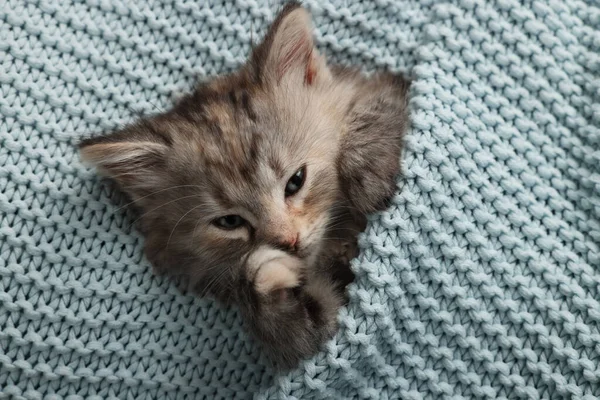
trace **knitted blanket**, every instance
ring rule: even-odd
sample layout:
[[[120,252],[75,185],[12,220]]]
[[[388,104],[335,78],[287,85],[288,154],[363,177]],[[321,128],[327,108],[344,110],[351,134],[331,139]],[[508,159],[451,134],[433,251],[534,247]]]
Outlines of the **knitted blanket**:
[[[136,116],[169,106],[172,94],[192,87],[196,78],[236,69],[273,17],[278,5],[265,0],[48,1],[0,0],[0,399],[176,399],[293,398],[300,399],[599,398],[600,387],[600,6],[592,0],[454,0],[306,1],[315,18],[317,42],[332,61],[404,71],[414,79],[411,94],[412,119],[397,196],[389,210],[374,216],[360,240],[362,252],[352,265],[358,277],[350,290],[350,304],[340,312],[340,331],[317,356],[284,375],[270,369],[258,347],[242,330],[239,314],[208,300],[180,294],[170,280],[155,277],[142,254],[142,238],[131,225],[135,221],[115,187],[81,165],[74,145],[83,137],[112,129]]]

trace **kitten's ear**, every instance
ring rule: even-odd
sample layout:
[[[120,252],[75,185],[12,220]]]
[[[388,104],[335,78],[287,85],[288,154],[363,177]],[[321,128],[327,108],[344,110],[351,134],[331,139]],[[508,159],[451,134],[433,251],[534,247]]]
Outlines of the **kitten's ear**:
[[[161,167],[165,161],[165,156],[169,148],[169,142],[166,137],[157,133],[141,122],[108,135],[84,140],[79,145],[82,161],[95,167],[103,174],[115,179],[123,189],[135,198],[143,195],[146,191],[155,189],[161,182]]]
[[[278,84],[285,78],[290,78],[306,85],[314,85],[327,80],[331,75],[323,57],[319,55],[315,47],[312,32],[313,28],[310,15],[299,3],[293,2],[287,4],[273,22],[263,41],[253,52],[251,59],[251,64],[260,80]]]
[[[338,156],[338,171],[342,188],[353,206],[362,213],[366,214],[386,209],[393,198],[397,188],[396,184],[397,176],[400,171],[400,162],[403,146],[403,136],[408,126],[408,98],[409,82],[398,76],[390,74],[381,74],[371,80],[371,85],[363,88],[353,107],[349,112],[347,130],[341,141]]]

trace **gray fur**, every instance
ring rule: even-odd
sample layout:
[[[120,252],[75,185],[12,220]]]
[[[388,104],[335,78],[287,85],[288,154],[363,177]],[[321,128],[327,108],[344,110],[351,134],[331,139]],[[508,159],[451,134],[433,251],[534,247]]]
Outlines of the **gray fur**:
[[[396,190],[395,180],[400,168],[401,139],[407,125],[407,81],[384,72],[367,78],[355,70],[327,66],[314,47],[307,12],[294,3],[284,7],[261,44],[253,52],[247,64],[231,75],[214,78],[180,100],[170,111],[141,120],[116,132],[81,142],[82,157],[116,180],[141,211],[140,228],[145,236],[146,254],[157,272],[179,277],[200,295],[208,294],[239,307],[251,333],[259,339],[272,360],[289,367],[318,351],[323,342],[335,333],[337,312],[342,305],[344,288],[353,278],[347,263],[356,255],[356,236],[365,226],[365,214],[383,209]],[[286,180],[305,164],[307,180],[298,194],[283,198]],[[237,230],[225,231],[215,226],[217,218],[236,213],[249,222]]]

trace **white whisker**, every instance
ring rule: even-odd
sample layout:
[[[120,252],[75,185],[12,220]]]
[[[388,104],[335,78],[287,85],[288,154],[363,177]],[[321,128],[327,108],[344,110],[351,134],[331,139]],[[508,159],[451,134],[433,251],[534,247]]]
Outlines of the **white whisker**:
[[[183,219],[183,218],[196,209],[202,206],[202,204],[201,204],[194,207],[193,207],[182,216],[177,222],[173,228],[167,242],[165,249],[165,251],[168,251],[169,245],[172,237],[175,231],[175,230],[179,224]]]
[[[134,220],[129,226],[130,229],[134,224],[145,216],[165,206],[165,205],[172,204],[172,203],[188,198],[197,197],[201,196],[198,194],[194,194],[196,195],[185,196],[169,201],[151,210],[144,213]]]

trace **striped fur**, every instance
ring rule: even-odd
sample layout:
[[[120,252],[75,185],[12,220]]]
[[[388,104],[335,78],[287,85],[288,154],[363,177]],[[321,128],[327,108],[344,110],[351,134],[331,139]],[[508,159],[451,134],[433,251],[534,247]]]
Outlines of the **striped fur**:
[[[401,137],[406,128],[406,100],[408,85],[403,79],[382,72],[368,78],[351,69],[328,66],[313,44],[309,14],[295,2],[285,7],[274,22],[262,43],[253,51],[247,64],[234,73],[211,80],[184,97],[168,112],[141,120],[117,132],[82,142],[82,157],[116,180],[141,209],[141,228],[146,237],[146,253],[157,271],[182,278],[194,291],[238,304],[252,333],[260,339],[272,357],[286,366],[314,353],[336,330],[336,314],[343,301],[343,287],[352,279],[347,262],[356,254],[356,234],[365,227],[365,214],[383,209],[388,199],[394,194],[402,144]],[[306,181],[297,193],[286,198],[283,190],[291,176],[305,165]],[[239,215],[247,222],[237,229],[225,230],[214,224],[225,215]]]

